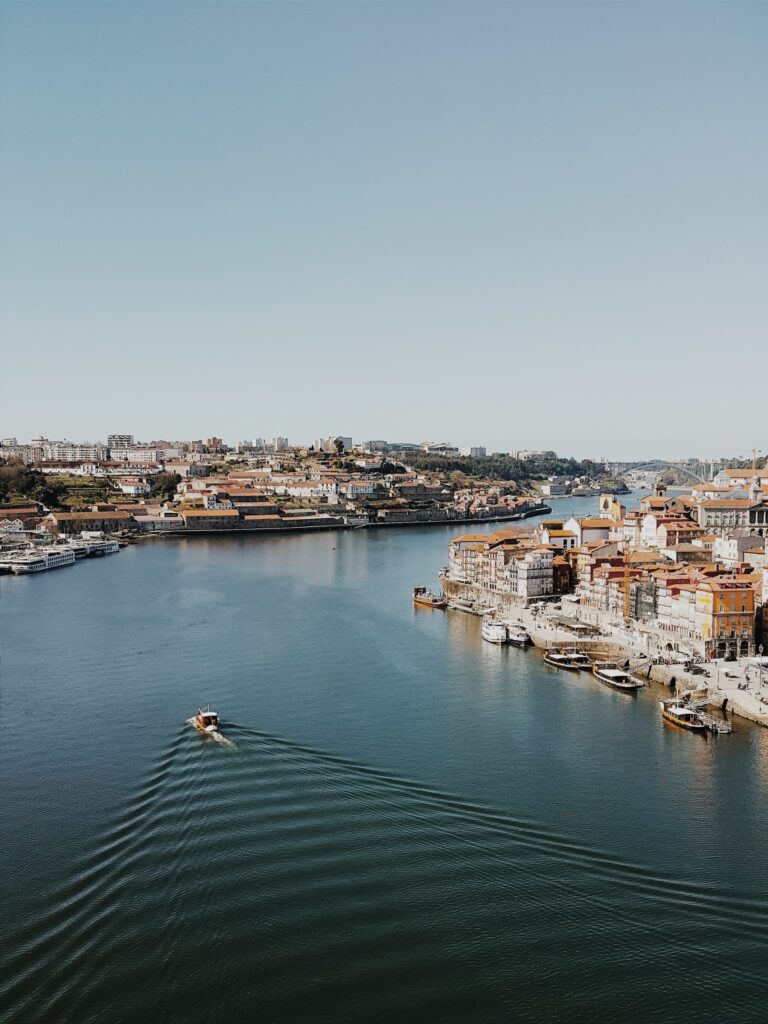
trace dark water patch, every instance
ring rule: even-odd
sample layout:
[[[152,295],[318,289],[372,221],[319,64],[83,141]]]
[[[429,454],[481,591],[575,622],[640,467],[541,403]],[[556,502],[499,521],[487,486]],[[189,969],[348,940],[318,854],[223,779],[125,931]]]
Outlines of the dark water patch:
[[[18,938],[0,994],[9,1019],[86,1019],[101,1006],[100,1020],[127,1020],[108,999],[109,992],[128,1004],[139,976],[174,989],[175,1002],[160,1001],[169,1020],[216,1019],[217,1003],[205,993],[192,1005],[183,993],[203,972],[246,993],[254,971],[261,979],[250,1006],[288,1014],[290,1019],[328,1019],[325,1008],[309,1014],[309,1001],[317,998],[351,1021],[364,989],[381,993],[382,1020],[412,999],[424,999],[439,976],[444,983],[429,1012],[445,1005],[446,991],[465,1008],[478,996],[490,1019],[515,1003],[521,1013],[534,1012],[529,980],[547,965],[580,991],[580,978],[597,953],[610,957],[612,977],[623,977],[641,955],[647,968],[665,972],[665,958],[693,956],[715,967],[724,936],[753,935],[756,949],[768,938],[765,903],[700,885],[693,879],[660,877],[535,825],[385,772],[241,727],[236,758],[192,736],[166,752],[97,848],[61,895],[61,904]],[[749,967],[729,964],[732,983],[749,984]],[[492,954],[499,959],[489,980],[480,961]]]

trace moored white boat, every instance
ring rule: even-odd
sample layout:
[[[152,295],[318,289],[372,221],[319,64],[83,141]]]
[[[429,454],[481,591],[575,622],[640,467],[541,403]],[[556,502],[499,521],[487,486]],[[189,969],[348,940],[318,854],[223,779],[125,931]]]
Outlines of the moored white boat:
[[[481,627],[481,637],[488,642],[498,644],[503,644],[507,642],[507,627],[505,623],[491,618],[484,618]]]
[[[513,623],[508,625],[507,630],[507,641],[515,646],[522,647],[528,646],[532,642],[530,637],[526,630],[519,624]]]
[[[589,657],[581,651],[548,651],[544,655],[544,661],[555,667],[575,671],[589,668],[591,664]]]
[[[27,574],[40,572],[67,566],[75,563],[75,554],[70,548],[49,548],[22,554],[10,561],[11,571],[15,574]]]
[[[602,665],[598,664],[593,666],[593,673],[600,681],[616,689],[629,692],[635,692],[643,686],[642,682],[634,678],[627,672],[612,666]]]

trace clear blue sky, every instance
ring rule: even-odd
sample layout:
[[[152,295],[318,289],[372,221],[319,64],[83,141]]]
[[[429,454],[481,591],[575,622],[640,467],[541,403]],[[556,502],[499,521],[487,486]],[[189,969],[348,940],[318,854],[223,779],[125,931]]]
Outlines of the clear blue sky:
[[[357,439],[445,439],[497,449],[551,447],[569,455],[727,454],[766,447],[767,318],[768,8],[767,4],[437,4],[18,3],[1,5],[2,377],[0,435],[100,438],[113,431],[148,437],[353,435]]]

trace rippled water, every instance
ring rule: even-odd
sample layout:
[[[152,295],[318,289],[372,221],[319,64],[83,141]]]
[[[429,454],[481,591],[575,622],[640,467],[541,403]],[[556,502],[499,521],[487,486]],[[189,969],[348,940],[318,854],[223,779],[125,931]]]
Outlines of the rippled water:
[[[536,653],[483,645],[475,618],[412,609],[410,586],[433,581],[452,531],[428,528],[339,535],[153,543],[39,578],[2,580],[2,778],[4,801],[0,1006],[2,1021],[270,1021],[763,1020],[768,894],[766,871],[766,733],[739,721],[732,736],[706,739],[663,727],[651,691],[634,698],[608,690],[591,677],[549,670]],[[234,748],[223,748],[184,726],[184,719],[207,699],[218,708]]]

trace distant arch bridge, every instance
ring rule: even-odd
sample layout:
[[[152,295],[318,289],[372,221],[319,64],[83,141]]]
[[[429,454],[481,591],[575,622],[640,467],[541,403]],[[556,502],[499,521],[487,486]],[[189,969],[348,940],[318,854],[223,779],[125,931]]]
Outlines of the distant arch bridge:
[[[652,460],[652,461],[635,464],[625,467],[622,473],[626,473],[640,469],[656,470],[667,469],[673,469],[689,476],[701,483],[709,482],[705,478],[689,469],[679,465],[659,460]]]

